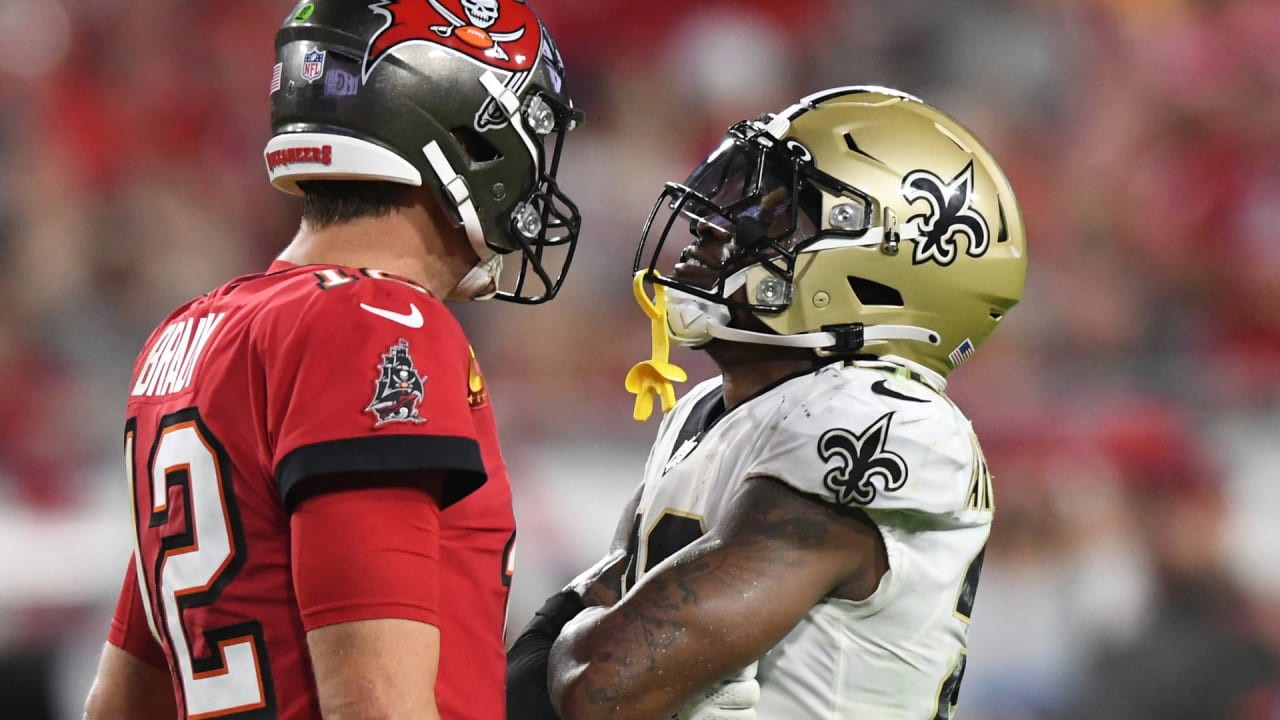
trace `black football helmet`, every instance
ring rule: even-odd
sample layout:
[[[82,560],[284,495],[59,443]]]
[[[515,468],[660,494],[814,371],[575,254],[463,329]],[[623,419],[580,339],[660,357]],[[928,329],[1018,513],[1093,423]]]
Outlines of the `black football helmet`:
[[[553,40],[524,0],[305,0],[295,6],[276,35],[276,59],[271,82],[271,137],[264,154],[271,182],[281,190],[300,195],[299,180],[378,180],[430,187],[466,233],[480,260],[471,288],[491,288],[486,295],[523,303],[541,303],[556,295],[571,263],[580,228],[579,209],[557,186],[556,176],[565,134],[582,120],[564,89],[564,66]],[[511,289],[496,289],[503,255],[519,250],[522,262]]]

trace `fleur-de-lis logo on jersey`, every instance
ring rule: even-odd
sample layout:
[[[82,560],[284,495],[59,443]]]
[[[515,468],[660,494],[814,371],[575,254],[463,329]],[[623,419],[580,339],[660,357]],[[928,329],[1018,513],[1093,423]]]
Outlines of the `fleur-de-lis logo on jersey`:
[[[948,182],[928,170],[915,170],[905,176],[902,183],[902,195],[910,205],[922,200],[927,204],[924,211],[909,218],[907,222],[916,221],[920,234],[915,240],[914,265],[932,261],[944,266],[952,264],[957,255],[957,236],[964,235],[967,241],[966,253],[972,257],[981,257],[986,253],[990,244],[990,233],[987,221],[972,205],[974,197],[974,167],[972,160]]]
[[[834,462],[824,476],[824,485],[835,494],[837,501],[846,505],[856,504],[869,505],[877,495],[876,480],[881,483],[885,492],[892,492],[904,487],[908,474],[907,466],[900,456],[884,448],[893,412],[889,412],[882,416],[859,434],[842,428],[833,428],[822,434],[818,441],[818,453],[823,462]]]

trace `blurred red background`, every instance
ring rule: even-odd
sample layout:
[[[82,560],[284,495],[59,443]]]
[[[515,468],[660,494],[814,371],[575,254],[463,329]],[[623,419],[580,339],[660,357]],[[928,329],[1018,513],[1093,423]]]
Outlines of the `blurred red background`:
[[[589,120],[570,140],[563,184],[584,210],[584,236],[566,290],[548,307],[460,307],[493,391],[516,491],[522,538],[511,610],[513,626],[605,547],[618,508],[634,486],[654,427],[634,424],[621,378],[647,350],[647,326],[632,302],[627,275],[640,227],[663,181],[682,178],[733,120],[784,107],[804,94],[835,84],[884,84],[915,93],[960,119],[991,145],[1023,203],[1032,260],[1027,297],[974,363],[953,375],[950,393],[974,420],[996,476],[997,518],[976,612],[960,717],[983,719],[1118,718],[1280,718],[1274,657],[1280,645],[1280,441],[1280,53],[1280,4],[1270,0],[747,0],[714,2],[545,0],[534,5],[561,45],[573,94]],[[77,717],[130,546],[119,438],[125,385],[137,345],[171,307],[238,274],[264,268],[297,227],[298,202],[269,188],[262,164],[274,30],[290,8],[285,2],[211,3],[188,0],[5,0],[0,13],[0,521],[0,707],[32,719]],[[705,358],[680,355],[696,380],[712,371]]]

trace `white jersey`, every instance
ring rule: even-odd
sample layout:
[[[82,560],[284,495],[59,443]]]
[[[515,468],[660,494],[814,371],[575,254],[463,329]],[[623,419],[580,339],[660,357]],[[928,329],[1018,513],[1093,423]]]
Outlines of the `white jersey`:
[[[950,717],[965,659],[969,618],[993,513],[990,476],[969,420],[921,375],[884,363],[833,364],[802,376],[790,378],[724,413],[720,378],[700,383],[665,416],[646,466],[633,561],[639,576],[720,522],[728,502],[747,477],[772,476],[823,502],[860,508],[877,524],[886,546],[889,568],[876,591],[862,602],[828,598],[816,605],[790,633],[757,662],[761,695],[756,711],[760,720],[811,719],[933,720]]]

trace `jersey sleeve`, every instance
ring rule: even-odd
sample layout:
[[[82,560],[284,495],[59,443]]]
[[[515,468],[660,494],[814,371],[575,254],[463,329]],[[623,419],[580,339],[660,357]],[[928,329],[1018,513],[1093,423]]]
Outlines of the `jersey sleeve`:
[[[136,564],[131,556],[108,635],[108,642],[128,652],[143,661],[153,666],[168,671],[168,664],[162,648],[151,633],[146,614],[146,609],[137,580]]]
[[[814,394],[791,408],[783,408],[760,441],[745,475],[773,476],[803,492],[834,504],[873,510],[902,510],[941,515],[957,514],[963,508],[974,458],[968,424],[958,418],[953,406],[940,396],[926,402],[896,401],[858,392],[852,383]]]
[[[380,618],[402,618],[438,626],[439,606],[439,510],[431,496],[411,488],[391,487],[342,491],[311,497],[301,502],[290,518],[293,578],[302,624],[307,631],[337,623]]]
[[[295,312],[279,312],[263,324],[257,339],[265,377],[271,460],[279,491],[291,508],[316,477],[333,474],[444,472],[442,507],[457,501],[484,483],[486,475],[468,399],[470,348],[460,327],[441,302],[414,285],[399,280],[373,279],[323,289],[317,287]]]

